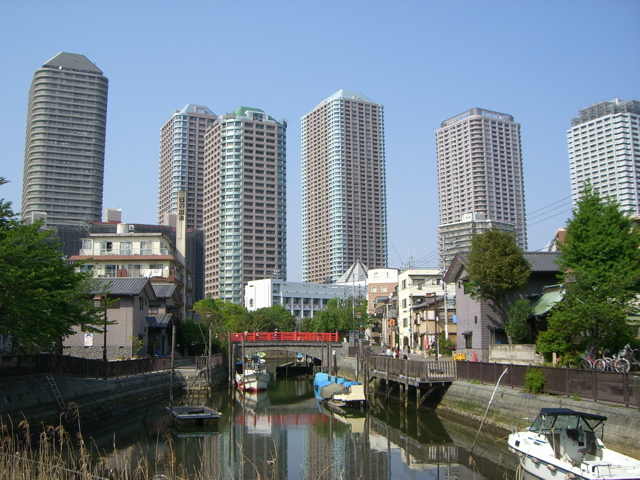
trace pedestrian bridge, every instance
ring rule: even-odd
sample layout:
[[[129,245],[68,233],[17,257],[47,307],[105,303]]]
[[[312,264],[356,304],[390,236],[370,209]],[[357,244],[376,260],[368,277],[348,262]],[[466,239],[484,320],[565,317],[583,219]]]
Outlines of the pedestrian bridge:
[[[246,332],[244,333],[230,333],[230,339],[236,349],[243,349],[246,353],[263,352],[276,356],[280,355],[287,358],[293,358],[299,353],[313,357],[321,360],[323,365],[328,364],[333,353],[338,348],[342,348],[343,344],[338,341],[338,333],[290,332]]]

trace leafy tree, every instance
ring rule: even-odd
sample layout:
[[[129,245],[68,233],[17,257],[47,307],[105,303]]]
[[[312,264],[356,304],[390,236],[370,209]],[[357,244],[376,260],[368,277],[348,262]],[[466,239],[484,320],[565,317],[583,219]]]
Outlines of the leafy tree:
[[[530,339],[530,330],[528,322],[528,319],[531,313],[531,306],[528,299],[519,299],[514,302],[509,311],[509,322],[505,327],[505,331],[508,336],[512,338],[514,343],[529,343]]]
[[[636,294],[640,291],[640,230],[633,228],[633,222],[621,209],[617,202],[603,199],[590,185],[583,191],[572,218],[568,221],[565,239],[560,245],[562,255],[559,264],[564,274],[565,295],[563,301],[555,307],[548,321],[548,330],[540,335],[537,342],[538,350],[548,357],[553,351],[563,356],[575,357],[578,352],[588,351],[593,356],[603,349],[616,350],[632,339],[632,330],[627,321],[628,315],[637,312]]]
[[[315,313],[312,319],[304,318],[302,326],[303,331],[324,332],[334,332],[338,331],[341,335],[346,335],[349,331],[358,329],[361,322],[364,328],[368,327],[369,321],[366,312],[366,299],[356,299],[350,297],[345,300],[337,298],[330,299],[325,310],[321,310]]]
[[[190,318],[180,324],[181,339],[183,348],[186,347],[187,351],[183,351],[183,354],[190,355],[202,355],[207,351],[208,337],[208,326],[202,322],[196,322]],[[213,344],[218,345],[218,337],[213,337]],[[213,351],[217,351],[214,347]]]
[[[210,296],[193,304],[193,310],[200,316],[201,322],[209,328],[209,326],[217,325],[218,327],[222,325],[222,314],[219,307],[218,300],[210,298]]]
[[[282,332],[287,332],[294,331],[296,327],[296,318],[287,309],[280,305],[272,305],[274,306],[259,309],[252,313],[251,326],[251,330],[266,332],[273,331],[277,328]]]
[[[53,352],[61,350],[63,339],[73,334],[76,327],[91,332],[102,332],[103,318],[92,304],[94,285],[88,274],[76,271],[76,265],[66,262],[59,249],[60,243],[50,230],[41,230],[43,222],[39,221],[31,225],[21,225],[11,207],[11,203],[0,199],[0,334],[12,339],[13,348],[26,352],[44,351]],[[0,176],[0,185],[7,182]]]
[[[495,229],[491,229],[480,234],[474,235],[466,266],[468,274],[465,286],[473,299],[489,301],[492,308],[498,316],[509,339],[509,344],[513,342],[508,330],[509,316],[508,314],[512,295],[525,286],[529,280],[531,269],[522,252],[517,245],[513,234]]]

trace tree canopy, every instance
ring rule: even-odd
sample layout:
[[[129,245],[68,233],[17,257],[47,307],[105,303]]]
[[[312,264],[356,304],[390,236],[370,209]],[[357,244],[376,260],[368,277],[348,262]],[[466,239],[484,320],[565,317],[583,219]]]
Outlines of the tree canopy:
[[[74,333],[74,326],[89,331],[101,331],[102,319],[97,315],[92,300],[93,285],[89,275],[76,271],[76,265],[71,264],[64,259],[59,248],[60,244],[51,230],[42,230],[42,220],[28,226],[20,223],[9,202],[0,199],[0,334],[10,339],[14,349],[24,352],[42,351],[53,352],[61,349],[63,339]],[[7,182],[0,177],[0,185]]]
[[[531,272],[531,268],[517,244],[513,234],[495,229],[491,229],[480,234],[474,235],[466,263],[467,277],[465,285],[472,298],[491,302],[491,307],[498,314],[511,344],[512,340],[507,327],[509,320],[510,296],[527,285]]]
[[[340,335],[344,335],[351,331],[358,330],[361,322],[365,330],[370,324],[367,314],[367,308],[366,299],[356,299],[350,297],[346,299],[334,298],[328,301],[326,310],[322,310],[315,312],[313,317],[304,318],[302,330],[313,332],[339,332]]]
[[[603,199],[591,186],[587,186],[583,192],[571,219],[567,223],[566,236],[559,246],[562,254],[559,264],[563,273],[562,280],[565,290],[564,300],[554,308],[548,320],[548,330],[540,334],[537,342],[538,350],[548,356],[553,352],[566,356],[575,356],[586,349],[593,356],[603,349],[616,350],[632,339],[631,328],[627,321],[628,316],[637,312],[637,294],[640,290],[640,230],[634,229],[632,219],[623,212],[617,202]]]

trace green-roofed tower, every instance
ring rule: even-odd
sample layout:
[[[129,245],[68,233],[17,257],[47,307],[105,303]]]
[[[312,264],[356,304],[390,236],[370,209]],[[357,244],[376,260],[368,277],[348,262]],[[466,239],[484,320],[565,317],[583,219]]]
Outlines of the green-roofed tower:
[[[205,295],[243,305],[244,287],[249,281],[270,278],[286,278],[286,121],[278,122],[261,109],[243,106],[232,112],[217,118],[205,135],[204,193],[205,267]]]

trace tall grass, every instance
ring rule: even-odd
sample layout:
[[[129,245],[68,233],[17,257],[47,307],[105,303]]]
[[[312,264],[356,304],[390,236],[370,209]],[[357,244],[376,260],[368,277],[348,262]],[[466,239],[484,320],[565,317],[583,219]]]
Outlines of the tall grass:
[[[57,427],[49,426],[41,428],[38,433],[34,433],[25,419],[16,424],[10,419],[0,418],[0,479],[5,480],[217,480],[233,478],[233,473],[228,471],[222,472],[218,464],[217,471],[211,472],[211,465],[205,472],[203,467],[191,467],[178,464],[174,444],[174,439],[169,432],[158,438],[155,457],[150,461],[140,448],[130,447],[120,451],[115,444],[115,439],[110,451],[101,450],[91,441],[87,444],[82,434],[77,407],[71,403],[68,412],[60,416],[60,423]],[[252,472],[251,477],[259,479],[276,478],[277,453],[268,463],[270,472],[263,478],[255,464],[245,456],[242,446],[237,445],[242,460]]]

